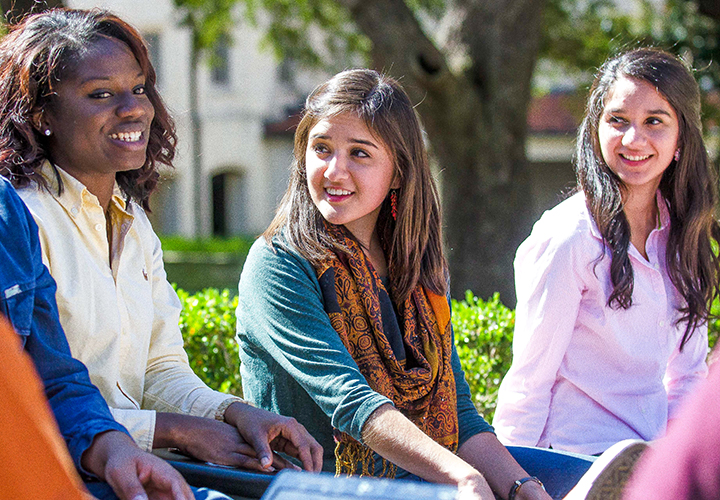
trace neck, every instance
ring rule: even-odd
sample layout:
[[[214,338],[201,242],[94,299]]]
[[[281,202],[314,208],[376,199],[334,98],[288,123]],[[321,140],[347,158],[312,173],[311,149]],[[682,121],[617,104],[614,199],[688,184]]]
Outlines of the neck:
[[[381,278],[387,275],[387,262],[377,233],[374,229],[371,234],[367,235],[362,239],[353,233],[363,251],[370,261],[376,271]]]
[[[65,169],[63,168],[64,171],[82,183],[87,189],[91,193],[97,197],[99,203],[105,212],[108,210],[114,190],[115,182],[115,173],[103,174],[98,174],[88,175],[83,173]]]
[[[638,251],[647,259],[647,254],[645,248],[648,236],[657,226],[658,212],[658,208],[656,200],[656,191],[646,193],[629,192],[623,197],[624,205],[623,209],[630,226],[631,236],[631,241]]]

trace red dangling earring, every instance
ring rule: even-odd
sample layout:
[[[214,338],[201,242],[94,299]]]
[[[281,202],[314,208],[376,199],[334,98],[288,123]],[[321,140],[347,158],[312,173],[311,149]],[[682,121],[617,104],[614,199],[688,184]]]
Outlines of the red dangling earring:
[[[390,193],[391,211],[391,213],[393,220],[397,220],[397,191],[396,189],[392,189]]]

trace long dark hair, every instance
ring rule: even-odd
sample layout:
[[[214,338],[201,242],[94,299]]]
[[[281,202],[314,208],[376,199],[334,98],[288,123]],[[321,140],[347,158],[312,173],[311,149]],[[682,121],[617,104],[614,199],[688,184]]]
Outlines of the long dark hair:
[[[720,227],[713,216],[717,200],[717,176],[711,165],[702,139],[701,110],[699,88],[689,69],[675,56],[655,48],[642,48],[626,52],[608,60],[600,69],[591,88],[585,116],[578,135],[575,166],[579,187],[584,192],[588,207],[612,255],[610,269],[613,290],[608,299],[608,306],[627,309],[632,305],[633,271],[628,252],[630,241],[630,227],[623,210],[623,183],[609,168],[602,156],[598,136],[598,127],[608,93],[619,78],[625,77],[646,82],[656,88],[678,115],[680,159],[671,161],[660,182],[660,192],[667,202],[671,222],[666,254],[667,269],[672,282],[685,301],[679,321],[687,322],[682,345],[690,338],[694,329],[708,320],[713,299],[718,296],[720,276],[720,261],[712,243],[719,241]]]
[[[156,74],[148,56],[146,47],[139,33],[130,25],[106,11],[65,9],[60,8],[28,16],[18,24],[9,27],[9,32],[0,42],[0,173],[10,179],[16,187],[26,185],[34,181],[45,185],[43,178],[37,172],[45,160],[52,160],[44,137],[32,126],[31,119],[33,112],[44,107],[52,98],[55,86],[60,80],[63,71],[70,70],[72,63],[102,37],[110,37],[121,41],[127,45],[137,60],[145,77],[146,93],[155,110],[148,140],[145,164],[139,169],[116,173],[116,180],[126,195],[149,209],[148,198],[157,185],[159,177],[157,163],[171,166],[175,154],[176,136],[174,124],[168,113],[156,88]]]
[[[447,289],[447,268],[442,248],[441,217],[438,194],[430,169],[420,123],[409,98],[397,81],[369,69],[356,69],[342,72],[316,88],[307,99],[301,120],[295,133],[294,154],[289,185],[274,219],[263,235],[269,243],[281,230],[290,244],[313,264],[325,258],[328,249],[345,251],[341,243],[328,236],[323,218],[311,198],[308,188],[305,157],[310,131],[319,121],[344,113],[351,113],[361,118],[372,133],[386,146],[393,156],[395,171],[400,186],[397,190],[397,221],[391,215],[390,196],[383,202],[376,227],[388,260],[388,267],[395,300],[401,304],[418,283],[437,294],[445,294]]]

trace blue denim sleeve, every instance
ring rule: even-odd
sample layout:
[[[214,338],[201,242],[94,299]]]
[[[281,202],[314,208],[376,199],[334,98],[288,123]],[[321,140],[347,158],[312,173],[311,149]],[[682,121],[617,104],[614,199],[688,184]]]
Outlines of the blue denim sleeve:
[[[7,316],[20,336],[25,349],[31,357],[44,384],[45,392],[76,467],[85,474],[80,464],[81,455],[90,445],[97,434],[110,430],[127,431],[114,420],[105,401],[97,388],[91,383],[87,370],[83,364],[71,356],[70,349],[60,323],[55,298],[56,285],[42,261],[37,227],[32,217],[14,190],[3,178],[0,182],[0,262],[4,262],[0,269],[0,312]]]

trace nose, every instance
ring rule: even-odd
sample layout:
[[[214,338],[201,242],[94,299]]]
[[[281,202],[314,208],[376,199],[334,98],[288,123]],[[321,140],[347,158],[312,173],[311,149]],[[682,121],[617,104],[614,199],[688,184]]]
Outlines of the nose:
[[[646,139],[645,135],[641,128],[635,125],[629,125],[625,131],[622,138],[622,145],[627,146],[636,145],[645,143]]]
[[[337,181],[346,178],[348,174],[348,160],[342,153],[337,152],[328,160],[324,175],[329,181]]]
[[[117,115],[124,118],[140,118],[148,113],[148,108],[152,109],[152,105],[145,95],[139,95],[132,92],[127,92],[119,95],[119,101],[116,110]]]

